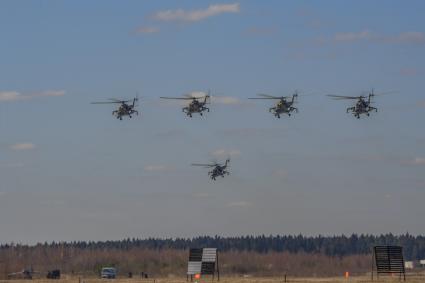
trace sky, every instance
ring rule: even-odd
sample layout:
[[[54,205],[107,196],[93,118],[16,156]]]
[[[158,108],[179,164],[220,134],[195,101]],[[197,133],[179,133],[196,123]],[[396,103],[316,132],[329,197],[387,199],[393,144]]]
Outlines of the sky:
[[[224,236],[284,234],[327,235],[359,233],[425,234],[425,134],[423,124],[425,120],[425,34],[424,1],[201,1],[90,1],[4,0],[0,5],[0,242],[34,243],[47,241],[112,240],[130,237],[192,237],[200,235],[220,235]],[[344,111],[351,102],[330,100],[325,94],[358,95],[373,88],[378,92],[396,91],[389,95],[377,96],[374,101],[379,112],[359,120]],[[191,119],[181,113],[181,102],[160,100],[159,96],[176,96],[209,89],[213,95],[211,111],[202,117],[196,115]],[[296,89],[300,92],[297,105],[300,113],[278,119],[268,112],[274,101],[246,99],[260,93],[291,95]],[[130,98],[140,94],[139,116],[121,121],[112,117],[113,105],[94,105],[89,102]],[[215,181],[209,180],[206,170],[189,164],[225,160],[230,155],[230,175]]]

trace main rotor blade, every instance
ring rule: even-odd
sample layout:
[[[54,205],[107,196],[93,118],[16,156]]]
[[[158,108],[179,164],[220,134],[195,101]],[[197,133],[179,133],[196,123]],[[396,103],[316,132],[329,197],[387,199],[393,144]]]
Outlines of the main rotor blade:
[[[119,103],[117,102],[122,103],[126,103],[132,101],[130,100],[123,100],[112,98],[107,99],[109,100]]]
[[[184,97],[159,97],[162,99],[167,99],[182,100],[191,100],[194,98]]]
[[[217,165],[213,164],[203,164],[193,163],[190,165],[195,166],[209,167],[213,167]]]
[[[280,99],[281,97],[274,96],[262,93],[260,93],[258,94],[256,95],[259,96],[266,98],[273,99]]]
[[[361,97],[363,96],[356,96],[358,97],[352,96],[348,96],[336,95],[328,94],[327,96],[331,97],[335,99],[359,99]]]
[[[113,101],[109,101],[111,102],[92,102],[89,104],[120,104],[123,102],[119,101],[115,101],[117,102]]]
[[[268,98],[264,97],[262,98],[257,97],[255,98],[247,98],[250,99],[274,99],[272,100],[281,99],[279,98]]]
[[[209,95],[199,96],[193,96],[189,93],[190,94],[184,94],[183,96],[188,99],[193,99],[195,100],[202,99],[210,97]]]

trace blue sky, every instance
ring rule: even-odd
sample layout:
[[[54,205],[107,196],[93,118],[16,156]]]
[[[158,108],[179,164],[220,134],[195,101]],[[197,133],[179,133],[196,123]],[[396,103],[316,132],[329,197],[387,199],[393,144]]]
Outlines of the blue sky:
[[[199,235],[287,234],[394,233],[424,234],[425,168],[425,100],[423,84],[425,73],[424,1],[242,1],[238,2],[168,1],[0,1],[0,214],[0,240],[30,243],[55,240],[102,240],[129,237],[189,237]],[[394,91],[398,93],[375,98],[379,112],[359,121],[345,112],[346,102],[329,100],[325,94],[357,95],[372,88],[379,92]],[[178,103],[160,101],[159,96],[173,96],[210,89],[215,96],[210,113],[203,117],[186,118]],[[279,95],[290,95],[296,89],[301,91],[298,114],[278,120],[268,113],[269,101],[249,101],[245,99],[261,92]],[[119,121],[110,116],[114,106],[91,105],[90,102],[112,97],[131,98],[138,92],[142,97],[139,105],[140,117]],[[232,156],[230,176],[212,183],[202,168],[191,167],[190,163],[224,159]]]

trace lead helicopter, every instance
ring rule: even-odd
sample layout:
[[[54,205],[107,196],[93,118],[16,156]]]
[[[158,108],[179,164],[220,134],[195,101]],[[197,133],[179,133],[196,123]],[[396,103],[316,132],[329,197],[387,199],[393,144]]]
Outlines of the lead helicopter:
[[[291,113],[295,111],[297,114],[298,112],[298,108],[294,107],[293,106],[296,101],[297,96],[298,98],[298,93],[296,90],[295,93],[291,96],[293,97],[287,96],[274,96],[266,94],[256,94],[261,97],[249,98],[247,99],[270,99],[279,100],[277,103],[275,107],[273,107],[269,108],[269,112],[273,113],[275,117],[280,118],[281,113],[282,114],[286,114],[291,117]]]
[[[129,116],[131,119],[133,114],[139,115],[139,111],[135,110],[137,100],[138,102],[138,98],[137,96],[131,100],[121,100],[113,98],[108,99],[111,101],[95,102],[91,102],[91,104],[120,104],[117,110],[114,110],[112,113],[113,116],[117,116],[115,117],[120,120],[125,116]],[[133,102],[130,105],[129,102]]]
[[[351,112],[358,120],[362,114],[365,114],[366,116],[370,116],[370,112],[375,111],[373,112],[378,112],[378,108],[370,105],[373,103],[372,98],[377,95],[380,95],[394,93],[394,91],[376,94],[374,93],[374,89],[373,89],[365,96],[366,95],[354,96],[346,96],[329,94],[328,96],[336,100],[357,100],[356,104],[354,106],[346,108],[346,113],[347,113]]]
[[[223,177],[226,175],[230,175],[230,172],[226,170],[230,161],[230,158],[229,158],[227,159],[226,160],[224,164],[217,163],[205,164],[203,164],[193,163],[192,166],[201,166],[205,168],[213,168],[212,170],[208,172],[208,174],[212,180],[216,180],[216,178],[220,176]]]
[[[200,97],[198,96],[192,96],[191,94],[187,94],[182,97],[159,97],[162,99],[183,100],[191,100],[191,101],[188,106],[183,107],[182,110],[188,116],[192,118],[192,114],[195,113],[199,113],[201,117],[202,115],[203,117],[203,112],[205,111],[209,112],[211,110],[205,105],[210,104],[210,91],[205,95]]]

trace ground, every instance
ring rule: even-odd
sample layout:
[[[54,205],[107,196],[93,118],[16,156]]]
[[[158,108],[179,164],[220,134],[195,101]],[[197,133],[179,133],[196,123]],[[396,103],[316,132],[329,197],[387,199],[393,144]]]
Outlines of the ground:
[[[70,279],[52,280],[43,279],[25,280],[0,280],[0,283],[109,283],[182,283],[186,283],[186,278],[159,278],[141,279],[137,278],[129,279],[121,279],[109,280],[107,279],[83,278],[74,277]],[[390,277],[389,276],[381,277],[379,281],[376,280],[372,281],[370,277],[351,277],[347,279],[341,276],[342,277],[324,278],[294,278],[288,277],[286,282],[303,283],[345,283],[350,282],[354,283],[385,282],[405,282],[399,280],[398,276]],[[220,281],[222,283],[284,283],[284,277],[256,278],[258,277],[222,277]],[[420,283],[425,282],[425,274],[416,274],[416,275],[407,276],[406,283]],[[211,278],[207,277],[198,281],[198,283],[206,282],[207,283],[212,282]]]

